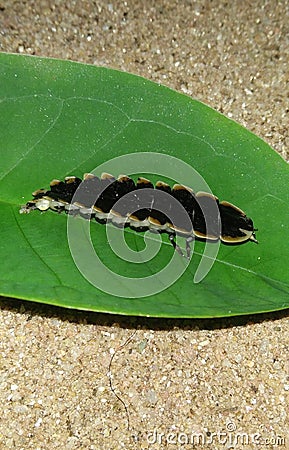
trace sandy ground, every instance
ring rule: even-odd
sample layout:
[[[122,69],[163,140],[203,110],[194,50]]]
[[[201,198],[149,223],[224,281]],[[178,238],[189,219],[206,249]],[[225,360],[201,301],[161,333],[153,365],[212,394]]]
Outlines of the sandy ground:
[[[250,317],[215,320],[158,320],[83,313],[10,299],[1,299],[0,360],[0,449],[63,449],[180,449],[204,448],[217,449],[234,448],[289,448],[289,364],[288,355],[289,321],[285,312]],[[288,124],[289,1],[164,1],[90,2],[86,1],[48,2],[43,0],[38,2],[0,1],[0,50],[75,60],[116,68],[145,76],[201,100],[242,124],[264,139],[286,159],[289,147]],[[111,366],[112,389],[108,375],[110,360],[116,350]]]

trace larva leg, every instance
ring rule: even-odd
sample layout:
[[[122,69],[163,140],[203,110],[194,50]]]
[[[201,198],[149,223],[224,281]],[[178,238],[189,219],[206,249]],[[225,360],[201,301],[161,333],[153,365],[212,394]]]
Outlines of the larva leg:
[[[175,236],[177,236],[173,233],[172,233],[168,235],[170,236],[169,237],[170,241],[172,244],[175,250],[182,256],[184,256],[184,255],[181,249],[177,243],[175,241]]]
[[[186,239],[186,255],[189,260],[191,256],[191,249],[190,244],[194,239],[191,235],[190,237]]]

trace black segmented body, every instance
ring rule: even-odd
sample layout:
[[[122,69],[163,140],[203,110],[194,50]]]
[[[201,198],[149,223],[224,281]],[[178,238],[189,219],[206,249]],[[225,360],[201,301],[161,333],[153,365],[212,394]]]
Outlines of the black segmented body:
[[[148,180],[140,177],[136,183],[127,176],[120,176],[116,179],[111,175],[103,173],[100,179],[92,174],[85,174],[84,181],[76,177],[66,177],[65,181],[53,180],[50,184],[50,190],[41,189],[33,193],[34,199],[21,208],[20,213],[27,213],[34,209],[44,210],[51,209],[59,212],[64,211],[69,214],[80,215],[87,219],[93,218],[102,223],[109,221],[118,226],[129,226],[139,231],[146,230],[169,233],[171,241],[175,248],[180,251],[174,240],[176,234],[182,235],[190,242],[193,237],[209,240],[219,240],[228,244],[238,244],[251,240],[256,242],[253,223],[242,210],[225,201],[219,202],[218,198],[210,194],[202,192],[195,193],[188,187],[181,185],[174,185],[172,189],[168,184],[158,181],[155,186]]]

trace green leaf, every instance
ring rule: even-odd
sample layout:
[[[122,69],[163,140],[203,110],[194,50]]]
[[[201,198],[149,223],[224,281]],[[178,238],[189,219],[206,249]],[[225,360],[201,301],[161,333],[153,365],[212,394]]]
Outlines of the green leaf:
[[[199,102],[137,76],[108,69],[64,61],[6,54],[0,54],[1,157],[0,180],[1,235],[0,254],[1,262],[0,291],[2,295],[79,309],[134,315],[169,317],[215,317],[263,312],[289,308],[288,262],[289,258],[288,234],[289,176],[287,164],[263,141],[237,124]],[[98,168],[114,174],[136,172],[156,181],[161,178],[186,184],[197,190],[204,185],[197,176],[189,180],[186,170],[182,171],[182,161],[199,173],[215,195],[236,205],[255,221],[259,246],[251,242],[235,246],[221,245],[214,262],[215,245],[195,241],[193,257],[189,265],[174,251],[165,234],[157,256],[143,263],[122,260],[111,250],[105,226],[80,219],[67,220],[67,216],[50,211],[42,214],[38,211],[19,215],[20,206],[32,198],[31,192],[39,188],[48,188],[50,180],[71,175],[79,176]],[[136,252],[145,249],[143,234],[127,229],[124,233],[128,245]],[[87,280],[76,267],[69,248],[68,237],[72,241],[73,253],[80,257],[82,268],[95,284],[115,293],[109,294]],[[205,264],[213,262],[212,268],[199,283],[194,282],[200,261]],[[111,245],[117,245],[121,242],[122,230],[109,226]],[[147,248],[158,244],[156,235],[150,233],[146,236]],[[184,271],[171,286],[167,286],[179,269]],[[130,253],[144,262],[146,253]],[[112,272],[102,272],[99,260]],[[149,165],[143,155],[143,151],[149,153]],[[169,273],[165,267],[173,256]],[[89,231],[95,250],[89,245]],[[118,160],[111,160],[123,155],[130,155]],[[162,159],[166,154],[172,163]],[[160,291],[149,295],[151,289]],[[149,276],[149,281],[138,279]],[[95,254],[100,258],[94,263]],[[180,237],[178,244],[184,245]]]

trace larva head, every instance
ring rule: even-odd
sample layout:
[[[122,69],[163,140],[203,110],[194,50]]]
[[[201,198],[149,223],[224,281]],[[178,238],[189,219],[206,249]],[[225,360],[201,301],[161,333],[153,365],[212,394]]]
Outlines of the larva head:
[[[223,201],[219,205],[221,220],[222,227],[221,234],[221,240],[225,243],[236,244],[245,242],[249,240],[258,243],[255,234],[256,229],[254,227],[252,219],[246,216],[246,214],[240,209],[228,202]]]

